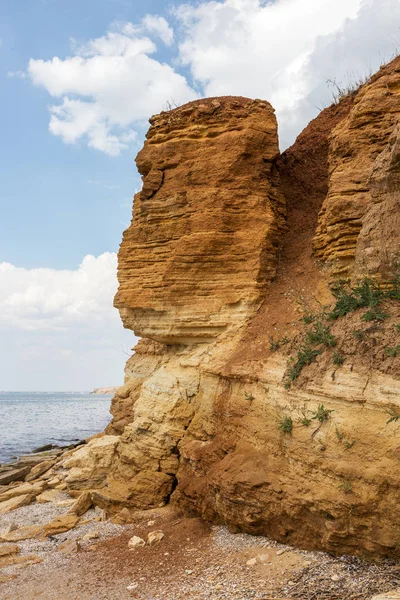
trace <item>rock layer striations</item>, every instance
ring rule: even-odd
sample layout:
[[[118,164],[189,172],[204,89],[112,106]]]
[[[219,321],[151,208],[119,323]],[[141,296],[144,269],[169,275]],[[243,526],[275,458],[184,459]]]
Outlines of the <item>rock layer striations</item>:
[[[136,163],[143,180],[142,190],[135,196],[133,222],[125,233],[119,254],[119,290],[115,301],[125,325],[138,334],[166,343],[187,343],[212,339],[232,325],[245,321],[259,304],[267,282],[272,280],[276,272],[278,244],[284,224],[284,203],[275,164],[279,152],[276,121],[273,109],[267,102],[235,98],[221,98],[195,102],[152,118],[144,147],[137,156]]]
[[[150,132],[137,160],[144,187],[135,197],[133,222],[124,235],[119,255],[119,290],[115,301],[126,327],[143,337],[126,366],[124,386],[117,391],[112,404],[113,419],[103,443],[95,441],[71,459],[71,473],[67,481],[74,490],[93,487],[93,502],[125,519],[130,511],[158,506],[171,500],[213,521],[226,523],[231,529],[266,535],[301,547],[360,554],[397,556],[399,552],[400,367],[399,306],[394,294],[380,305],[364,294],[363,305],[330,322],[321,307],[332,301],[329,284],[333,275],[367,276],[388,281],[395,266],[399,247],[400,150],[399,141],[400,60],[395,60],[358,91],[321,113],[282,156],[278,155],[275,117],[269,103],[238,98],[222,98],[196,102],[152,118]],[[303,368],[289,379],[297,359]],[[304,334],[304,321],[308,321],[308,338]]]

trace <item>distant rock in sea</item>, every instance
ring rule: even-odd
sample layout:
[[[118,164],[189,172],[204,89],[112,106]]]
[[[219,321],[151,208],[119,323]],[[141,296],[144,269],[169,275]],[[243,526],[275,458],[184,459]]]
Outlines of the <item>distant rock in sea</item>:
[[[110,394],[114,394],[118,388],[119,386],[115,387],[112,387],[96,388],[92,391],[89,393],[92,394],[105,395]]]

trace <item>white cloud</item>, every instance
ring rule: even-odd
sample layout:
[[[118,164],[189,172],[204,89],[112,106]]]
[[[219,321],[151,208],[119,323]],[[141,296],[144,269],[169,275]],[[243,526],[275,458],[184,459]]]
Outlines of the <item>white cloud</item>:
[[[172,29],[169,25],[167,21],[162,17],[153,15],[146,15],[142,22],[143,27],[150,33],[157,34],[164,43],[168,46],[172,45],[174,38],[174,33]]]
[[[181,24],[180,57],[184,65],[189,66],[194,79],[202,85],[207,96],[231,94],[265,98],[276,108],[280,129],[281,145],[284,149],[317,113],[319,107],[327,106],[331,101],[331,93],[326,84],[328,79],[337,79],[345,86],[355,78],[360,78],[370,70],[374,71],[400,47],[400,0],[295,0],[278,0],[271,2],[256,0],[221,0],[182,5],[175,9],[175,15]]]
[[[234,94],[268,99],[280,113],[295,109],[298,101],[309,92],[309,83],[305,68],[314,50],[318,39],[338,31],[348,19],[356,17],[362,0],[279,0],[267,3],[256,0],[225,0],[221,2],[202,2],[196,6],[186,5],[177,8],[175,12],[183,27],[183,38],[180,44],[180,57],[185,65],[189,65],[194,78],[202,84],[207,96]]]
[[[66,331],[73,328],[88,329],[98,328],[100,323],[103,328],[112,327],[119,323],[118,311],[113,308],[113,298],[117,288],[116,270],[117,266],[117,254],[108,252],[96,257],[88,254],[76,270],[58,270],[43,268],[24,269],[5,262],[0,263],[0,329],[20,329],[30,331]]]
[[[146,16],[140,26],[135,26],[131,23],[118,23],[105,35],[80,46],[73,42],[74,55],[63,59],[55,57],[50,60],[33,59],[29,60],[28,73],[33,83],[46,89],[53,98],[59,98],[61,102],[51,105],[49,129],[51,133],[62,138],[65,143],[73,144],[82,139],[86,139],[88,146],[115,157],[137,139],[136,128],[151,115],[161,110],[168,99],[173,98],[180,104],[195,98],[196,94],[183,76],[179,74],[169,65],[161,62],[150,56],[157,51],[156,45],[144,32],[150,32],[159,37],[167,44],[173,43],[173,31],[162,17]]]
[[[9,78],[13,78],[26,79],[26,73],[23,71],[19,70],[17,71],[9,71],[8,70],[7,75]]]
[[[0,332],[2,343],[0,347],[0,389],[17,390],[74,390],[122,384],[124,367],[128,355],[137,340],[132,332],[123,329],[117,310],[113,308],[113,299],[117,286],[116,272],[117,260],[115,253],[105,253],[97,257],[87,255],[76,270],[58,270],[41,268],[25,269],[4,262],[0,264]]]

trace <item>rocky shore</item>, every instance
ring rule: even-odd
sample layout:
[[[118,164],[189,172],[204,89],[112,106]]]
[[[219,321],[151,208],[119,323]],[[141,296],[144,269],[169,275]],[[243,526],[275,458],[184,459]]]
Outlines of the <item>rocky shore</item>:
[[[200,519],[183,513],[178,507],[172,505],[146,510],[122,510],[112,517],[96,504],[96,494],[90,490],[74,491],[70,484],[78,479],[84,463],[88,480],[98,477],[104,465],[97,450],[113,443],[112,436],[99,435],[74,449],[51,448],[23,457],[12,465],[2,467],[0,490],[0,596],[6,600],[16,599],[69,600],[179,600],[266,599],[338,600],[398,600],[400,595],[392,590],[400,584],[400,570],[394,561],[387,560],[376,564],[349,557],[334,557],[324,553],[301,551],[266,538],[230,533],[225,526],[212,526]]]

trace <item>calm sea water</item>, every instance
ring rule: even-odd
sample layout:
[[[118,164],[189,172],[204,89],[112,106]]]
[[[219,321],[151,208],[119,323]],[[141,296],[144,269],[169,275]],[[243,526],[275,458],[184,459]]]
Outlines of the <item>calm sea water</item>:
[[[7,462],[17,456],[44,444],[67,445],[75,441],[83,439],[95,433],[102,431],[110,420],[109,410],[111,399],[111,395],[93,395],[81,393],[46,393],[0,392],[0,463]]]

